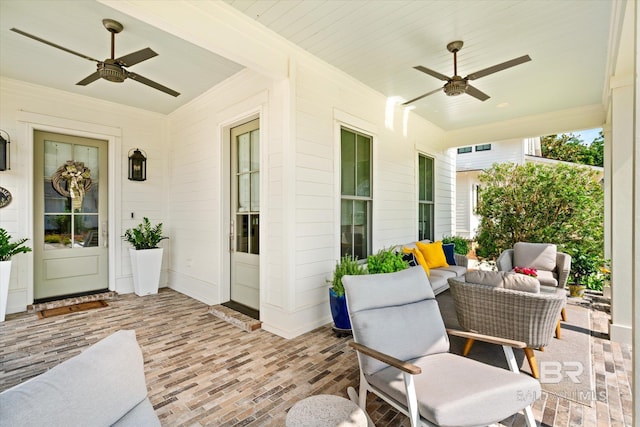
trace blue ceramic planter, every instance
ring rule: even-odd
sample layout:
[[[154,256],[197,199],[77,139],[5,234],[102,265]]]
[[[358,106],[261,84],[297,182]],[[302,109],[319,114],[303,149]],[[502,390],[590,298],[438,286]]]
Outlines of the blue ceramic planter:
[[[345,296],[337,296],[335,292],[330,287],[329,291],[330,301],[330,306],[332,315],[334,322],[336,328],[340,329],[351,330],[351,325],[347,308],[346,300]]]

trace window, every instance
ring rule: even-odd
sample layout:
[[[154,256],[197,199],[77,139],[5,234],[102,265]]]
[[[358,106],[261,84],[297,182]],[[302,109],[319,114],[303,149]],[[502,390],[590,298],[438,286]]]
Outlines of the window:
[[[468,146],[470,147],[461,147],[457,149],[457,153],[460,154],[468,153],[472,152],[472,147]]]
[[[371,208],[372,202],[371,191],[372,137],[345,128],[341,128],[341,257],[350,254],[355,258],[364,259],[370,254]]]
[[[418,219],[418,240],[430,239],[432,242],[434,238],[434,159],[423,155],[419,155],[419,165],[418,202],[419,206]]]
[[[475,146],[475,150],[476,152],[483,151],[487,151],[491,150],[491,144],[483,144],[481,145],[477,145]]]

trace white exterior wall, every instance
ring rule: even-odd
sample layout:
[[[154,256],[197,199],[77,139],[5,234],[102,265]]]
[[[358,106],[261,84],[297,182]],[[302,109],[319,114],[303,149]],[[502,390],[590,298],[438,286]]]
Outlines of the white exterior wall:
[[[469,153],[457,154],[457,171],[478,170],[483,170],[489,168],[495,163],[500,163],[511,162],[520,164],[524,162],[524,146],[523,139],[510,139],[508,140],[491,142],[491,150],[475,152],[475,146],[482,144],[466,145],[463,147],[471,146],[474,151]]]
[[[43,236],[34,236],[32,223],[33,213],[33,129],[44,129],[60,133],[89,136],[108,140],[110,161],[109,168],[110,199],[109,216],[109,253],[110,259],[109,288],[121,293],[133,292],[128,245],[121,238],[125,230],[139,223],[144,215],[154,222],[164,222],[166,231],[171,232],[166,209],[167,195],[166,129],[165,116],[133,108],[0,77],[0,127],[11,135],[11,170],[0,173],[0,186],[7,188],[13,194],[13,202],[0,210],[0,227],[7,229],[12,236],[29,238],[30,242]],[[7,313],[23,312],[33,299],[33,253],[17,255],[13,260],[11,280]],[[127,153],[132,148],[141,148],[148,154],[147,169],[147,182],[133,182],[127,180]],[[166,270],[171,251],[169,241],[163,241],[164,255],[163,269]],[[166,285],[166,275],[163,270],[160,286]],[[131,220],[131,211],[136,216]]]

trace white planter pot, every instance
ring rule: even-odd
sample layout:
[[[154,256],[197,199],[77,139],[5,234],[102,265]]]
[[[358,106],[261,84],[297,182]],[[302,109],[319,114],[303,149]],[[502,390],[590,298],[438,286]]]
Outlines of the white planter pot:
[[[163,252],[163,248],[148,249],[142,250],[136,250],[130,247],[130,253],[132,268],[135,295],[142,296],[149,295],[158,293],[159,284]]]
[[[0,322],[4,322],[5,318],[8,301],[8,293],[10,277],[11,269],[11,260],[7,261],[0,261]]]

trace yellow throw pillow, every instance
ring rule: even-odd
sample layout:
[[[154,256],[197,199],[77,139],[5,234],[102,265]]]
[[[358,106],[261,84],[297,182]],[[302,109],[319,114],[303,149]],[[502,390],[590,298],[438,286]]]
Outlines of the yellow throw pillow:
[[[406,253],[411,253],[413,254],[416,261],[420,266],[422,266],[428,276],[430,276],[430,271],[429,267],[422,254],[421,251],[416,248],[413,248],[403,247],[403,252]]]
[[[442,247],[442,241],[437,241],[437,242],[426,244],[419,242],[416,243],[417,247],[421,253],[426,263],[430,269],[441,267],[450,267],[446,260],[446,256]]]

